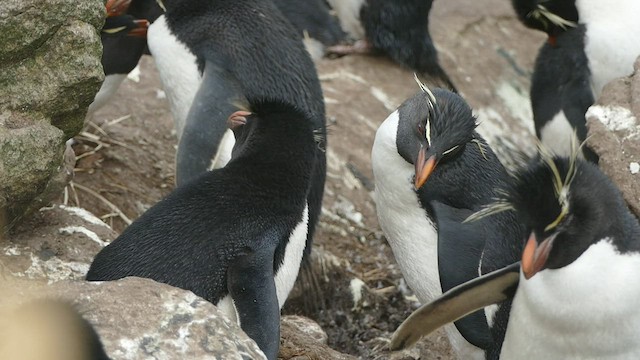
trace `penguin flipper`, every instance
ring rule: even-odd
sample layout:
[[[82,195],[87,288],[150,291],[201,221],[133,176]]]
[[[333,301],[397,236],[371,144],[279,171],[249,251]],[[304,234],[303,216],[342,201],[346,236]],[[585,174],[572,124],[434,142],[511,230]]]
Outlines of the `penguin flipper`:
[[[226,121],[229,115],[238,110],[249,110],[243,107],[247,102],[241,94],[240,86],[238,82],[224,66],[208,60],[205,63],[202,81],[190,108],[178,147],[176,161],[176,182],[178,186],[207,171],[213,159],[217,153],[222,139],[227,129]]]
[[[412,345],[422,337],[429,334],[445,324],[454,321],[482,308],[505,300],[513,296],[519,281],[520,263],[518,262],[495,271],[458,286],[446,292],[442,296],[428,304],[424,305],[410,315],[400,326],[393,335],[389,346],[391,350],[400,350]]]
[[[235,259],[227,271],[227,286],[237,311],[241,327],[246,334],[254,340],[269,360],[277,359],[280,341],[280,311],[273,271],[273,249],[266,249],[262,248],[256,251],[249,251]]]
[[[455,208],[433,200],[431,204],[436,215],[438,230],[438,267],[442,291],[446,292],[454,287],[479,277],[479,266],[486,237],[481,222],[464,223],[465,219],[473,213],[471,210]],[[489,327],[483,310],[479,310],[456,321],[455,325],[466,340],[475,346],[484,349],[488,348],[492,343]]]

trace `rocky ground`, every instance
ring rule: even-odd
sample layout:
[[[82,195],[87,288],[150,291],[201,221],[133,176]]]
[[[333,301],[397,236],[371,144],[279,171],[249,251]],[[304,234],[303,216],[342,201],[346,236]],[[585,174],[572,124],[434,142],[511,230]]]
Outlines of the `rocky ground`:
[[[302,314],[318,322],[328,336],[325,340],[319,332],[304,339],[296,336],[298,319],[289,317],[283,324],[281,358],[346,359],[351,356],[369,359],[451,359],[452,354],[444,334],[439,332],[424,340],[417,348],[398,354],[389,354],[384,348],[394,330],[418,304],[403,281],[390,249],[378,225],[372,196],[373,180],[370,162],[370,152],[377,127],[401,102],[418,90],[411,73],[381,57],[353,56],[336,59],[321,59],[317,65],[324,92],[329,125],[328,170],[322,216],[315,238],[314,273],[304,273],[284,310],[283,314]],[[171,115],[151,57],[143,57],[138,72],[131,73],[111,103],[97,113],[84,131],[77,137],[75,178],[56,203],[85,208],[107,223],[115,232],[98,225],[99,239],[85,239],[75,254],[64,249],[64,241],[74,229],[63,232],[51,230],[57,236],[37,245],[41,259],[64,253],[68,260],[79,263],[75,271],[58,273],[59,277],[81,278],[86,268],[87,255],[97,252],[102,241],[110,241],[133,220],[171,191],[174,185],[174,161],[176,142]],[[529,153],[534,149],[528,88],[535,55],[544,38],[541,34],[525,29],[517,20],[507,0],[453,1],[435,1],[431,16],[431,32],[440,52],[441,62],[481,122],[479,129],[507,165],[512,163],[514,150]],[[47,230],[61,227],[65,222],[50,217],[46,211],[41,211],[21,227],[3,251],[18,253],[28,238],[44,238]],[[22,272],[29,271],[29,259],[25,257]],[[48,274],[57,273],[55,267],[41,270]],[[333,350],[322,346],[326,342]]]

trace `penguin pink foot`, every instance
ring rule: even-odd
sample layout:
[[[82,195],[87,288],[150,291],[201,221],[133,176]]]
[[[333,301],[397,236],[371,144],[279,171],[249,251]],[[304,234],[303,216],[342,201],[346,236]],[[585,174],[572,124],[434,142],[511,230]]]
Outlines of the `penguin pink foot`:
[[[107,17],[117,16],[122,15],[127,11],[130,5],[131,0],[108,0],[105,4]]]
[[[232,130],[240,126],[241,126],[245,125],[247,121],[246,117],[251,115],[253,113],[246,111],[244,111],[240,110],[235,112],[228,118],[227,123],[228,127]]]
[[[327,47],[327,53],[330,54],[339,55],[364,54],[369,54],[373,52],[373,48],[370,43],[366,40],[362,39],[357,41],[350,45],[336,45]]]

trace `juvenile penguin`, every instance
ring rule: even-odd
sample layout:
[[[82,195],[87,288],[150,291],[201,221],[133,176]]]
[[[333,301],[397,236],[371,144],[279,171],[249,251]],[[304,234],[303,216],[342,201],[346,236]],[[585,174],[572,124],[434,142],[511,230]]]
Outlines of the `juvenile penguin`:
[[[399,1],[377,0],[328,0],[340,20],[342,27],[352,38],[358,40],[352,45],[339,45],[329,48],[328,52],[337,54],[364,53],[373,51],[385,53],[394,61],[432,80],[439,86],[456,91],[454,84],[439,63],[437,52],[429,32],[429,15],[433,0],[411,0]]]
[[[439,326],[484,306],[513,297],[512,306],[505,323],[506,331],[500,351],[492,358],[509,359],[635,359],[640,357],[640,315],[637,310],[637,300],[640,295],[635,276],[640,270],[640,225],[637,218],[632,215],[615,185],[594,165],[574,157],[570,159],[545,154],[521,171],[516,181],[496,203],[488,208],[490,214],[502,210],[515,210],[526,227],[529,236],[521,256],[521,261],[453,289],[441,298],[416,311],[397,331],[390,345],[395,349],[407,346],[421,335],[428,333]]]
[[[495,189],[503,187],[508,179],[508,174],[486,142],[475,131],[476,123],[470,109],[463,99],[449,91],[439,90],[431,91],[421,84],[422,91],[406,101],[382,123],[377,132],[372,151],[372,165],[376,184],[375,196],[378,219],[405,279],[422,303],[429,302],[450,288],[479,276],[481,256],[487,237],[517,237],[520,229],[513,219],[513,214],[505,214],[495,221],[471,225],[462,222],[498,194]],[[491,338],[484,314],[479,312],[445,329],[454,349],[460,359],[483,358],[483,349],[490,346]]]
[[[317,146],[314,138],[311,115],[279,100],[250,101],[251,111],[237,111],[227,120],[237,139],[232,160],[223,168],[204,173],[176,189],[135,221],[116,239],[96,256],[87,275],[87,281],[114,280],[129,276],[145,277],[191,291],[218,306],[232,319],[237,320],[244,331],[254,340],[270,360],[276,359],[279,345],[279,313],[297,277],[309,229],[309,207],[307,197],[311,185]]]
[[[309,207],[309,227],[307,252],[311,250],[311,240],[320,211],[326,173],[326,134],[324,100],[314,64],[304,47],[300,36],[271,1],[249,0],[174,0],[166,4],[167,12],[150,26],[148,34],[149,46],[157,65],[173,113],[179,140],[176,162],[176,182],[179,187],[211,168],[218,168],[227,164],[234,141],[225,124],[227,116],[238,110],[237,101],[242,98],[264,98],[277,99],[291,103],[310,115],[307,119],[311,122],[317,143],[313,165],[313,184],[308,195]]]

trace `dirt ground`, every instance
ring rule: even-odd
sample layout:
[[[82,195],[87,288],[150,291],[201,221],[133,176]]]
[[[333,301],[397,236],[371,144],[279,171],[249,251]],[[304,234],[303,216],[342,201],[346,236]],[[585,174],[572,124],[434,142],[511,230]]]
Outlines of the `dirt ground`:
[[[315,246],[348,261],[348,270],[389,301],[385,319],[367,319],[364,314],[356,329],[345,329],[335,314],[319,314],[315,318],[329,334],[329,345],[335,349],[362,358],[387,358],[375,355],[398,325],[417,305],[403,286],[400,273],[377,222],[373,198],[373,177],[370,164],[370,152],[377,127],[398,105],[417,90],[412,73],[381,57],[354,56],[337,59],[324,59],[316,63],[325,95],[329,127],[328,170],[323,212],[315,238]],[[171,191],[174,185],[174,161],[176,142],[171,115],[152,58],[146,56],[141,60],[139,79],[134,76],[124,82],[112,102],[98,112],[83,133],[76,138],[74,149],[78,157],[74,180],[59,201],[86,208],[108,223],[118,232]],[[512,148],[527,152],[532,145],[528,88],[534,57],[544,37],[526,29],[517,21],[508,1],[488,0],[479,2],[471,0],[445,1],[435,1],[431,17],[431,32],[440,52],[441,62],[458,88],[482,121],[480,131],[506,160]],[[451,355],[446,339],[439,332],[425,342],[417,355],[424,359],[450,359]]]

